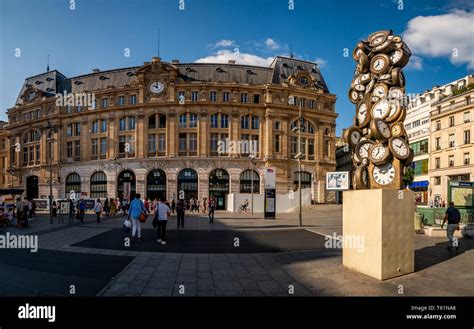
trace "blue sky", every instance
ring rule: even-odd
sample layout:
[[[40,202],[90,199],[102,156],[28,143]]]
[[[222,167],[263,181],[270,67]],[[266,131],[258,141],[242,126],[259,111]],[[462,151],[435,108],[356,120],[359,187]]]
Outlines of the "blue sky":
[[[103,70],[143,64],[157,54],[157,30],[160,29],[160,55],[165,62],[176,58],[183,62],[206,61],[225,61],[236,56],[236,47],[239,54],[237,62],[265,65],[274,55],[288,55],[291,44],[295,57],[318,62],[331,92],[338,96],[336,107],[339,114],[337,132],[351,124],[355,107],[347,100],[347,89],[351,82],[355,64],[351,56],[344,58],[344,49],[348,48],[350,54],[358,41],[374,31],[382,29],[392,29],[394,33],[404,36],[415,55],[406,70],[407,92],[416,93],[448,82],[474,72],[474,21],[472,1],[359,0],[355,1],[311,0],[184,0],[184,10],[179,10],[181,0],[0,0],[0,119],[6,119],[5,110],[12,107],[25,78],[45,71],[47,54],[50,54],[50,67],[70,76],[89,73],[94,67]],[[130,48],[130,57],[124,57],[124,48]],[[21,49],[21,57],[14,56],[16,48]],[[70,1],[75,2],[75,10],[70,9]],[[288,9],[291,1],[295,9]]]

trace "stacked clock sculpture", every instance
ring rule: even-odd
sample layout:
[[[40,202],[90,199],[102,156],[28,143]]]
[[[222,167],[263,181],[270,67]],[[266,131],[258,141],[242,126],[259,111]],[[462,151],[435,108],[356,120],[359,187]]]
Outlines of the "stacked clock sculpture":
[[[360,42],[353,51],[353,57],[357,64],[356,71],[349,92],[349,100],[356,105],[356,114],[353,120],[353,125],[344,131],[344,139],[350,147],[355,170],[353,172],[353,185],[355,189],[401,189],[403,185],[403,178],[404,168],[412,163],[414,155],[408,144],[408,138],[403,124],[406,114],[407,99],[405,95],[405,79],[402,69],[408,62],[411,52],[400,36],[394,36],[391,30],[374,32],[367,39]]]

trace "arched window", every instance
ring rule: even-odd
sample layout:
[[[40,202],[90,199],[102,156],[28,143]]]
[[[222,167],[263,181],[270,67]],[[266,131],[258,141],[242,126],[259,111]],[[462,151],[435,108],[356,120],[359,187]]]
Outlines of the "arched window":
[[[253,193],[259,194],[260,192],[260,182],[259,175],[255,170],[251,170],[250,169],[243,171],[240,177],[240,193],[252,193],[252,179],[253,181]]]
[[[303,171],[301,173],[301,187],[302,189],[307,188],[311,188],[312,177],[311,173]],[[299,182],[298,172],[295,172],[295,182],[294,180],[295,190],[299,189],[298,188]]]
[[[106,174],[102,171],[97,171],[91,176],[90,183],[90,194],[91,198],[106,198],[107,196],[107,179]]]
[[[193,198],[198,198],[198,175],[193,169],[187,168],[181,171],[178,175],[178,189],[177,193],[179,199],[184,195],[184,199],[187,201]]]
[[[80,193],[81,191],[81,181],[80,176],[76,173],[71,173],[66,177],[65,186],[66,196],[68,196],[70,192],[71,191],[75,191],[75,193]]]
[[[301,152],[303,155],[303,159],[314,160],[315,156],[315,132],[314,125],[309,121],[301,118],[302,124],[299,119],[294,120],[291,125],[290,150],[291,157],[295,157],[298,153],[298,141],[299,133],[298,129],[301,125]]]

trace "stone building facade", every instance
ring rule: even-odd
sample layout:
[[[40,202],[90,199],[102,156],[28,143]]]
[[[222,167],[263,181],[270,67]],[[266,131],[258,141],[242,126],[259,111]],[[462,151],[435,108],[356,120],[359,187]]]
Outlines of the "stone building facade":
[[[238,65],[231,61],[225,64],[180,63],[176,60],[168,63],[156,57],[140,66],[105,71],[95,70],[89,74],[69,78],[55,70],[27,78],[13,107],[8,110],[8,122],[0,129],[2,177],[0,181],[4,187],[24,188],[29,198],[48,198],[51,178],[54,198],[65,198],[72,190],[87,198],[121,197],[136,193],[152,198],[163,196],[169,199],[177,198],[179,192],[184,191],[186,199],[194,196],[202,199],[216,194],[221,208],[225,207],[225,194],[236,192],[251,192],[249,182],[254,175],[254,193],[263,193],[263,170],[266,166],[277,167],[277,193],[285,193],[296,188],[297,162],[294,158],[297,151],[297,122],[300,105],[304,119],[304,129],[302,133],[303,167],[303,186],[311,188],[314,202],[323,203],[331,200],[331,194],[325,191],[325,172],[334,171],[336,165],[335,152],[335,95],[330,93],[317,64],[292,58],[277,56],[269,67]],[[254,161],[250,160],[252,140],[258,146]]]

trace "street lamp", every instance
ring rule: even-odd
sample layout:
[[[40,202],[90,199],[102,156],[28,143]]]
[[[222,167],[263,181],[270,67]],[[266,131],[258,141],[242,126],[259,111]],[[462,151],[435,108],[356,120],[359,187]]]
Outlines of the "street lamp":
[[[302,220],[302,203],[301,180],[301,160],[303,156],[303,154],[301,148],[301,133],[304,128],[304,124],[305,122],[303,117],[302,116],[302,104],[300,100],[299,106],[299,110],[298,125],[293,128],[292,130],[293,132],[298,131],[298,152],[296,156],[295,157],[298,161],[298,184],[299,206],[299,215],[298,213],[299,221],[299,227],[303,227]]]
[[[255,153],[254,155],[253,153],[249,155],[249,161],[253,166],[251,169],[251,213],[253,217],[254,211],[254,206],[253,208],[254,202],[254,171],[256,164],[255,157]]]
[[[52,215],[53,199],[53,195],[52,176],[53,172],[52,167],[52,159],[54,155],[54,153],[52,147],[53,142],[54,142],[52,134],[58,132],[56,128],[52,126],[51,122],[49,120],[45,128],[48,130],[49,150],[49,154],[48,156],[50,177],[49,182],[49,189],[50,187],[49,196],[49,216],[50,224],[53,224]]]

